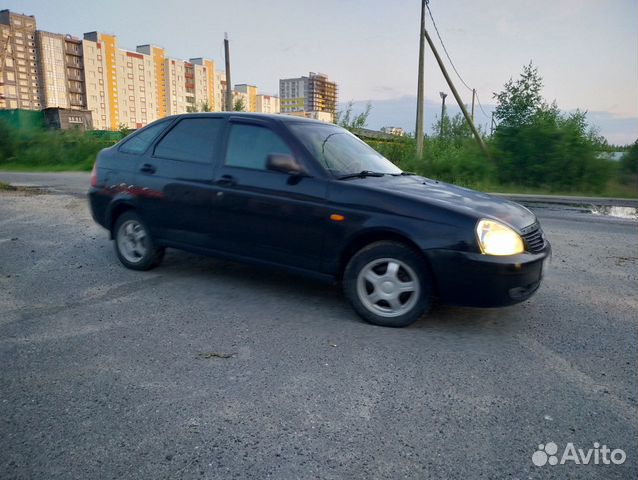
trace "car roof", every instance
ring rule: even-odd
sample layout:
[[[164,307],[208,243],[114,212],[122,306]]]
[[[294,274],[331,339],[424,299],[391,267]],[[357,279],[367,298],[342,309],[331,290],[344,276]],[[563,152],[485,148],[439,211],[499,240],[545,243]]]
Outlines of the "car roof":
[[[228,117],[241,117],[249,119],[268,119],[284,123],[296,123],[298,122],[311,123],[323,125],[335,125],[318,120],[283,114],[276,114],[260,113],[246,112],[224,111],[222,112],[196,112],[171,115],[163,118],[176,118],[213,115],[219,117],[219,116]]]

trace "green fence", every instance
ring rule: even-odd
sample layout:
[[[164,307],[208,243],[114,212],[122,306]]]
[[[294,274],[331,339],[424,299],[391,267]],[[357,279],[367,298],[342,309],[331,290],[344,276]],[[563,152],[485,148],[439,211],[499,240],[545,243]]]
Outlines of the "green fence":
[[[44,117],[42,111],[35,111],[15,109],[10,109],[8,110],[0,110],[0,120],[5,121],[8,125],[17,130],[26,131],[40,130],[44,129]]]

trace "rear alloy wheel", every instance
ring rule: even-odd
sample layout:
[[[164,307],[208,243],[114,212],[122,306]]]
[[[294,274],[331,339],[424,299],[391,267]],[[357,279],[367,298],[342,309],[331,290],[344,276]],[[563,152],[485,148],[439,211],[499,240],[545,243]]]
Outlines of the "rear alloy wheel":
[[[118,257],[121,262],[125,267],[136,270],[148,270],[153,268],[160,264],[164,254],[164,248],[160,247],[156,247],[145,224],[135,212],[130,211],[123,214],[118,218],[114,227],[115,246]]]
[[[422,316],[431,305],[432,293],[432,285],[427,266],[421,255],[400,243],[390,242],[377,242],[363,249],[354,256],[349,263],[344,274],[344,292],[358,314],[368,322],[382,326],[401,327],[409,325]]]

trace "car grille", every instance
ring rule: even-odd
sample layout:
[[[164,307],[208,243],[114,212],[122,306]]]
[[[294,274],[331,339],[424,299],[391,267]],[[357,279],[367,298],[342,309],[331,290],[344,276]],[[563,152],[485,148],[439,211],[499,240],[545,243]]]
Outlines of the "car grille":
[[[543,232],[538,223],[536,223],[529,227],[525,228],[525,233],[523,233],[522,237],[525,243],[527,251],[534,253],[542,251],[545,246],[545,240]]]

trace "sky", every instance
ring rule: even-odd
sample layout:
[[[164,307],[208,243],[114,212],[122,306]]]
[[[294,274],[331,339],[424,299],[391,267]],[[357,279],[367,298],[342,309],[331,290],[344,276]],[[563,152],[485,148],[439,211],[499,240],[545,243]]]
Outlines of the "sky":
[[[116,34],[120,48],[134,49],[138,45],[151,43],[164,47],[170,56],[177,58],[209,57],[218,62],[218,69],[223,69],[223,37],[227,31],[231,42],[232,82],[256,84],[262,93],[278,94],[278,79],[322,72],[338,83],[340,102],[355,101],[355,111],[371,101],[370,128],[393,124],[414,131],[420,0],[237,0],[229,1],[207,0],[174,1],[160,0],[112,0],[108,2],[44,0],[4,0],[0,7],[36,16],[38,29],[79,36],[91,30]],[[526,63],[534,62],[544,80],[543,96],[565,111],[588,110],[590,120],[611,143],[632,143],[638,136],[638,1],[628,0],[430,0],[430,7],[449,54],[466,83],[477,90],[485,115],[477,108],[476,120],[488,127],[494,92],[499,92],[510,77],[517,77]],[[426,125],[432,124],[440,113],[440,90],[450,94],[447,99],[451,114],[455,112],[452,95],[430,51],[425,52]],[[471,102],[471,95],[446,63],[465,102]],[[443,54],[430,19],[425,24]]]

